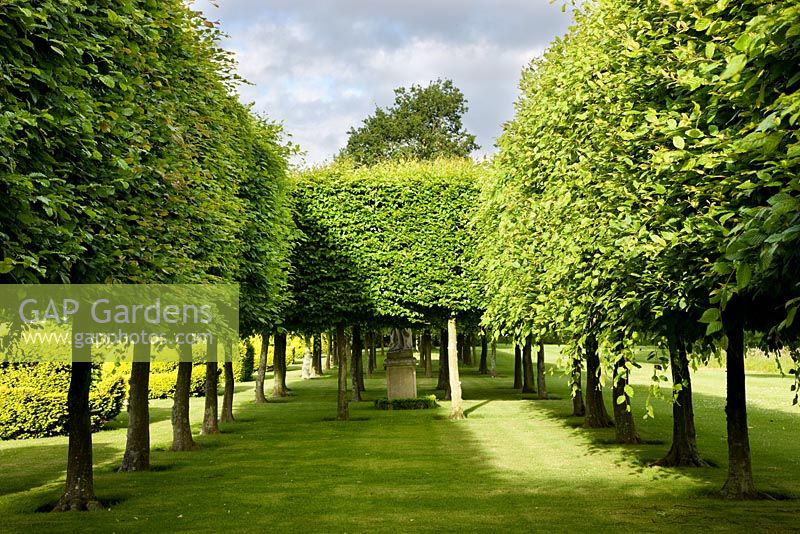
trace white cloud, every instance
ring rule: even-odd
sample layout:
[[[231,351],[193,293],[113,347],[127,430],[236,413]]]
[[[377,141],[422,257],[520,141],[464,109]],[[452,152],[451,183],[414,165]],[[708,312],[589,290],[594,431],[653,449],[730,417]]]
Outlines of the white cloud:
[[[375,106],[387,106],[394,100],[393,88],[444,78],[452,79],[468,99],[470,109],[464,121],[469,131],[476,134],[484,153],[490,152],[503,122],[511,118],[521,69],[535,55],[539,55],[551,39],[564,32],[570,17],[561,13],[560,4],[550,4],[548,0],[408,0],[401,2],[350,0],[218,0],[219,8],[211,7],[207,0],[195,4],[212,20],[218,20],[230,37],[222,46],[235,51],[241,75],[255,85],[241,87],[241,97],[274,120],[282,120],[295,141],[307,152],[307,161],[312,164],[332,157],[346,142],[346,132],[374,111]]]

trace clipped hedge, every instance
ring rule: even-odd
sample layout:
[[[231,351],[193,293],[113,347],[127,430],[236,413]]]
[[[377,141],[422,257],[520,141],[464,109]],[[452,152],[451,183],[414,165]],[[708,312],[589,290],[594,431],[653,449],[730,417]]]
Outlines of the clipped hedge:
[[[391,400],[384,398],[376,399],[374,402],[375,408],[383,410],[412,410],[431,409],[440,407],[434,394],[425,397],[401,399],[395,399]]]
[[[37,365],[7,366],[0,368],[0,440],[24,439],[62,435],[67,434],[67,397],[69,378],[69,367],[46,364]],[[97,431],[119,414],[122,409],[127,394],[124,379],[120,376],[112,375],[103,379],[96,379],[90,392],[90,408],[93,431]]]
[[[468,159],[442,159],[433,161],[386,162],[372,167],[357,167],[345,159],[304,172],[298,178],[293,193],[297,226],[303,236],[294,254],[291,277],[294,305],[285,323],[300,331],[313,331],[340,322],[363,322],[378,318],[390,318],[394,321],[428,323],[437,319],[445,319],[454,311],[460,315],[479,312],[483,305],[484,295],[477,266],[474,234],[470,228],[481,183],[487,171],[485,166]]]
[[[171,362],[155,362],[151,364],[149,384],[149,396],[150,400],[173,398],[177,379],[177,363]],[[190,395],[197,397],[204,397],[205,363],[196,363],[193,367]],[[131,367],[130,363],[108,363],[103,364],[102,370],[103,376],[110,374],[121,378],[126,385],[130,377]]]
[[[255,368],[255,349],[250,339],[248,339],[239,344],[239,349],[238,358],[234,358],[234,376],[236,381],[241,382],[245,382],[252,381]]]
[[[149,385],[149,399],[164,399],[173,398],[177,379],[177,364],[154,364],[151,370]],[[205,364],[196,364],[193,366],[190,395],[196,397],[203,397],[205,392]]]

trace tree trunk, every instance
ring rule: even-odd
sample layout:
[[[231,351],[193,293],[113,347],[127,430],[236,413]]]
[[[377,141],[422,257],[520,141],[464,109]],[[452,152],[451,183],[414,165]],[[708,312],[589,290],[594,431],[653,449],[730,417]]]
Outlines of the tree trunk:
[[[532,335],[528,335],[526,338],[522,353],[523,377],[523,382],[522,393],[535,393],[536,391],[534,385],[534,376],[532,358]]]
[[[613,426],[613,422],[609,416],[604,403],[602,391],[599,380],[600,366],[599,357],[597,353],[597,342],[594,335],[588,335],[586,342],[587,379],[586,404],[586,412],[584,426],[588,428],[603,428]]]
[[[234,422],[233,407],[235,381],[234,377],[232,357],[232,343],[229,341],[224,341],[224,378],[225,386],[223,400],[223,406],[221,418],[224,423]]]
[[[378,333],[379,334],[381,358],[385,361],[385,342],[383,332],[381,329]]]
[[[338,367],[339,347],[339,339],[336,333],[334,333],[333,342],[332,358],[331,358],[333,367]],[[342,338],[342,343],[346,342],[346,338]]]
[[[328,348],[325,368],[329,371],[332,369],[331,364],[333,349],[333,335],[330,333],[328,333]]]
[[[369,355],[368,360],[369,372],[370,378],[374,372],[377,368],[377,358],[376,333],[373,331],[370,336]]]
[[[201,433],[203,435],[219,434],[218,417],[218,386],[219,368],[217,358],[218,345],[217,338],[213,336],[208,338],[207,347],[207,361],[206,366],[204,416]]]
[[[192,357],[192,344],[180,344],[179,349],[180,361],[178,365],[177,379],[172,412],[173,441],[171,451],[188,451],[196,449],[196,445],[192,437],[189,415],[190,400],[191,378],[193,368]]]
[[[425,378],[432,378],[432,336],[430,330],[426,329],[423,334],[423,345],[425,352]]]
[[[362,391],[362,382],[359,378],[359,365],[361,358],[361,332],[359,324],[352,327],[352,344],[351,367],[351,400],[357,402],[362,401],[361,393]]]
[[[544,343],[540,340],[538,344],[537,361],[537,383],[538,399],[548,399],[548,395],[546,385],[545,370],[545,354]]]
[[[523,387],[522,368],[522,354],[520,345],[515,342],[515,356],[514,375],[514,379],[513,388],[518,390]]]
[[[438,377],[437,390],[444,390],[445,394],[445,400],[449,399],[450,397],[448,362],[448,349],[447,345],[448,341],[448,334],[446,329],[441,329],[440,332],[439,367],[439,373]]]
[[[262,344],[260,354],[256,380],[255,395],[255,403],[267,403],[264,390],[268,356],[270,334],[266,331],[262,333]]]
[[[358,381],[360,393],[366,391],[364,380],[364,364],[363,359],[364,345],[364,341],[363,337],[359,336],[358,348],[357,355],[357,361],[358,367],[356,376]]]
[[[93,483],[93,464],[91,422],[89,404],[89,394],[92,378],[92,365],[90,361],[90,349],[88,345],[82,348],[72,347],[73,358],[68,395],[68,418],[69,436],[66,484],[65,491],[53,511],[80,511],[101,509],[102,505],[95,497]]]
[[[614,412],[616,439],[618,443],[629,444],[636,444],[641,443],[641,439],[636,430],[631,408],[630,398],[625,389],[629,382],[629,371],[625,365],[625,358],[620,358],[615,362],[612,392],[612,399]]]
[[[693,409],[691,378],[688,359],[683,341],[679,338],[669,338],[670,365],[673,381],[673,436],[671,448],[665,457],[653,464],[666,467],[707,467],[708,465],[700,456],[696,440]]]
[[[721,491],[723,497],[730,499],[753,499],[758,497],[752,474],[751,460],[747,420],[744,357],[744,334],[741,320],[734,310],[733,317],[724,317],[728,342],[728,347],[726,352],[727,384],[727,401],[726,406],[728,442],[728,477]]]
[[[367,353],[367,359],[366,372],[368,377],[372,378],[373,369],[372,362],[372,353],[371,351],[373,335],[371,331],[367,331],[364,338],[364,347]]]
[[[471,353],[471,365],[478,365],[479,363],[477,356],[476,350],[477,344],[476,345],[475,335],[472,333],[468,335],[468,341],[469,349]]]
[[[586,409],[584,403],[581,381],[582,367],[582,362],[579,358],[574,358],[572,363],[571,384],[572,388],[573,416],[586,416]]]
[[[420,335],[418,342],[419,364],[421,368],[425,368],[426,355],[425,342],[424,335]]]
[[[288,395],[285,382],[286,366],[287,336],[285,332],[280,332],[276,330],[274,335],[273,382],[273,387],[272,398],[286,397]]]
[[[491,343],[491,352],[489,370],[491,378],[496,378],[497,374],[496,363],[497,347],[496,341],[493,339]]]
[[[487,336],[482,332],[481,339],[481,349],[479,369],[479,374],[484,375],[489,374],[488,365],[488,343]]]
[[[458,362],[456,358],[448,358],[448,366],[450,389],[451,405],[450,420],[460,420],[465,418],[463,407],[461,385],[458,366]],[[456,321],[455,317],[451,317],[448,321],[448,353],[451,354],[457,350],[457,334]]]
[[[122,472],[145,471],[150,469],[149,394],[149,381],[151,345],[147,343],[135,343],[133,349],[133,360],[129,382],[128,415],[128,421],[126,447],[121,466],[118,471]]]
[[[322,361],[322,333],[313,334],[312,343],[312,376],[318,377],[324,375]]]
[[[346,348],[344,325],[340,323],[336,328],[336,341],[338,361],[338,386],[337,409],[337,420],[343,421],[349,419],[349,407],[347,397],[347,371]]]

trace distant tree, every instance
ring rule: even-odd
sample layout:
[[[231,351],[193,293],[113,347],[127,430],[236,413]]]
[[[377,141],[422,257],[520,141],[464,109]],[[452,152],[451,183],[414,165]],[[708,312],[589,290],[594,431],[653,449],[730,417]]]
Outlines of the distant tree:
[[[464,129],[462,118],[468,109],[463,93],[449,80],[440,79],[425,87],[414,85],[409,89],[402,87],[395,89],[395,103],[386,109],[376,108],[375,113],[364,120],[362,126],[348,130],[349,140],[340,155],[352,158],[357,164],[372,165],[384,160],[409,158],[426,160],[441,157],[467,157],[471,152],[480,148],[475,141],[475,137]]]

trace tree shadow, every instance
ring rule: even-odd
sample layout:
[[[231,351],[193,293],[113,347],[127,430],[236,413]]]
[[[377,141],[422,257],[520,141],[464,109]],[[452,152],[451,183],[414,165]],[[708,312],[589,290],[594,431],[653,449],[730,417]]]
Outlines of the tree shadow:
[[[464,389],[469,392],[466,409],[479,416],[453,423],[431,410],[382,412],[367,403],[351,403],[352,422],[321,422],[335,413],[336,391],[334,382],[293,381],[297,394],[294,402],[270,410],[246,401],[237,405],[236,418],[247,424],[231,425],[229,433],[202,439],[203,449],[188,454],[153,451],[152,463],[170,468],[127,476],[98,468],[94,482],[99,498],[120,500],[108,513],[48,516],[30,513],[24,519],[29,531],[53,530],[124,531],[159,530],[185,519],[184,530],[213,525],[214,530],[295,530],[307,528],[306,518],[313,517],[315,530],[330,531],[432,530],[565,531],[614,531],[695,530],[701,525],[786,531],[795,526],[797,507],[778,502],[728,503],[707,497],[725,473],[718,469],[688,471],[646,468],[643,461],[666,452],[666,445],[619,446],[602,443],[613,436],[613,429],[593,431],[570,426],[582,420],[570,417],[571,401],[565,384],[549,384],[565,399],[546,403],[522,400],[517,392],[501,382],[482,376],[465,376]],[[25,480],[15,483],[19,493],[10,501],[1,501],[0,511],[18,510],[31,511],[57,497],[60,487],[48,484],[63,467],[66,450],[64,445],[43,451],[49,462],[41,471],[50,473],[34,490],[25,492]],[[668,440],[671,424],[666,407],[657,409],[657,423],[640,426],[644,438]],[[787,470],[776,473],[776,481],[798,472],[795,458],[773,444],[771,461]],[[716,454],[724,449],[724,441],[715,448],[710,445],[725,430],[723,417],[718,429],[698,420],[702,446]],[[698,396],[698,405],[718,407],[719,398]],[[114,447],[97,455],[120,458]],[[795,420],[790,417],[773,419],[776,426]],[[754,450],[763,455],[764,444],[754,440]],[[16,452],[2,462],[20,460]]]
[[[34,444],[6,449],[0,449],[0,465],[2,465],[2,473],[0,485],[0,496],[6,496],[18,493],[22,494],[34,488],[42,487],[63,489],[68,447],[66,438],[43,438]],[[96,443],[93,447],[93,454],[96,466],[119,454],[118,448],[108,445]]]

